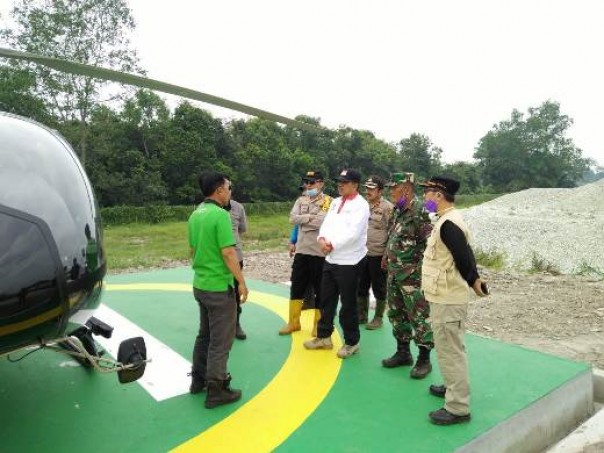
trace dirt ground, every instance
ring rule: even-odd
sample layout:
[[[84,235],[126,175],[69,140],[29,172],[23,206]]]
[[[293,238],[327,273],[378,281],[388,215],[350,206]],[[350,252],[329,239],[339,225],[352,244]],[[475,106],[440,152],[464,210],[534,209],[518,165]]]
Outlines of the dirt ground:
[[[604,281],[588,277],[573,275],[527,274],[510,271],[494,271],[479,268],[480,275],[488,281],[491,293],[489,297],[471,302],[469,312],[468,329],[474,333],[572,359],[591,363],[596,367],[604,369]],[[245,276],[273,282],[289,281],[291,260],[286,253],[248,252],[245,257]]]

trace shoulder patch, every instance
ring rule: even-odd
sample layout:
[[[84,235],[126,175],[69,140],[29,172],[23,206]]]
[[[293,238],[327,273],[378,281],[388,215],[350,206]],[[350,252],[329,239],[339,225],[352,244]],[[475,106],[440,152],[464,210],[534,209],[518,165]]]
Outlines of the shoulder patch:
[[[325,195],[324,198],[324,200],[321,209],[324,211],[328,211],[332,201],[332,199],[329,195]]]

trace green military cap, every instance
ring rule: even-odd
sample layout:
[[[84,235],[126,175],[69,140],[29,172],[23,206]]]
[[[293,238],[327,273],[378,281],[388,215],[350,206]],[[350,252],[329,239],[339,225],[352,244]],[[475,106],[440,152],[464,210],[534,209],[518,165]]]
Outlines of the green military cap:
[[[415,174],[410,172],[397,172],[392,174],[390,180],[386,185],[387,187],[391,187],[407,182],[414,184],[415,180]]]

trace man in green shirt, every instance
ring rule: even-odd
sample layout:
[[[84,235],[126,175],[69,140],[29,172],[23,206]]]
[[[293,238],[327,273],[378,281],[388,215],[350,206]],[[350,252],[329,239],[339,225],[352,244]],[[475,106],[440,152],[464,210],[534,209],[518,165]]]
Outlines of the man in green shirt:
[[[241,398],[241,391],[230,388],[230,375],[227,371],[227,363],[230,350],[234,340],[237,316],[237,306],[234,289],[234,278],[238,281],[241,304],[247,300],[248,290],[238,261],[229,213],[222,207],[229,203],[231,195],[231,183],[226,175],[214,172],[201,174],[199,184],[205,199],[188,219],[188,235],[194,275],[193,284],[194,296],[200,307],[200,326],[193,352],[192,381],[190,393],[199,393],[207,389],[205,408],[211,408],[236,401]]]

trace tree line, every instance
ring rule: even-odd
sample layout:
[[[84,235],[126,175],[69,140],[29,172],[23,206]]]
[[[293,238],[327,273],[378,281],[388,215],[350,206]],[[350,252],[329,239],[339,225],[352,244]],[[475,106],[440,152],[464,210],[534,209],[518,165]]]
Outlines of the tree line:
[[[172,111],[160,96],[148,90],[133,90],[92,78],[71,75],[33,65],[0,60],[0,109],[33,118],[57,130],[72,143],[87,171],[102,206],[161,204],[193,204],[198,196],[197,175],[204,170],[213,169],[229,174],[234,183],[234,197],[242,202],[287,201],[297,196],[301,174],[310,169],[320,170],[332,177],[345,167],[356,168],[366,177],[372,174],[386,176],[395,171],[413,171],[421,178],[436,174],[446,174],[462,181],[462,193],[502,193],[534,187],[572,187],[586,179],[594,180],[604,175],[589,169],[592,164],[567,135],[573,120],[561,112],[559,103],[548,100],[524,114],[514,109],[510,117],[493,126],[477,144],[472,162],[443,163],[443,150],[423,134],[415,133],[394,143],[379,139],[370,131],[346,127],[318,132],[302,131],[259,118],[225,121],[184,100]],[[127,38],[135,24],[125,0],[17,0],[11,13],[12,22],[0,30],[0,42],[15,49],[102,66],[122,71],[145,74]],[[320,125],[320,119],[301,115],[295,119]],[[335,191],[332,183],[328,181],[328,190]]]

